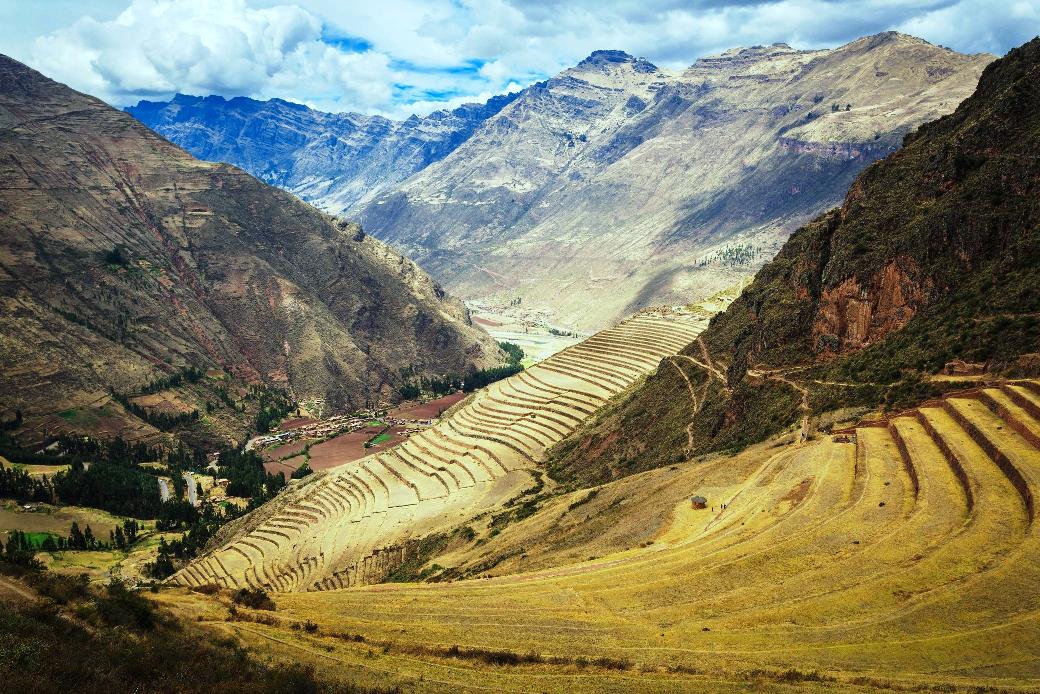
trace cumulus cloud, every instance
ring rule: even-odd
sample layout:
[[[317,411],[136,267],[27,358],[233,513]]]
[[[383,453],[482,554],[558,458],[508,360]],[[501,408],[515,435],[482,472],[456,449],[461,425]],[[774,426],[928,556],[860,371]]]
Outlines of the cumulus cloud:
[[[38,34],[16,55],[48,74],[120,106],[144,98],[165,98],[175,92],[286,98],[329,111],[352,110],[401,117],[486,98],[555,74],[597,49],[616,48],[647,58],[664,67],[680,69],[704,55],[736,46],[784,42],[804,48],[836,46],[867,34],[896,29],[966,52],[1002,53],[1032,37],[1040,24],[1040,0],[1008,0],[995,12],[992,0],[612,0],[381,0],[377,3],[305,0],[123,0],[123,10],[110,7],[120,0],[90,0],[82,3],[84,16],[70,24],[40,32],[39,8],[9,13]],[[17,42],[14,31],[0,29],[0,41]]]
[[[376,52],[345,52],[322,40],[322,20],[297,5],[252,8],[242,0],[136,0],[113,20],[99,21],[87,16],[64,28],[36,39],[30,50],[30,64],[51,76],[119,105],[145,98],[167,96],[177,91],[188,93],[290,97],[318,102],[325,106],[364,110],[377,109],[390,102],[393,80],[387,55]]]

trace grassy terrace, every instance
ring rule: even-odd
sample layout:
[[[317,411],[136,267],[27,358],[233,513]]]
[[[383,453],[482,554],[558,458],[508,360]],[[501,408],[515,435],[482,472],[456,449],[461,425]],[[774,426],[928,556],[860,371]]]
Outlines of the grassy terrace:
[[[790,445],[761,444],[735,457],[654,470],[602,486],[593,498],[574,505],[586,492],[564,496],[495,539],[550,557],[544,568],[483,579],[434,584],[375,585],[328,592],[277,594],[278,610],[270,624],[226,624],[219,600],[175,590],[161,599],[184,614],[229,631],[279,657],[295,658],[370,682],[388,676],[410,690],[433,691],[735,691],[1034,691],[1040,684],[1040,531],[1033,502],[1040,490],[1040,382],[1015,382],[947,398],[855,430],[847,441],[838,436]],[[570,523],[577,529],[560,541],[582,559],[566,561],[556,542],[536,543],[546,529]],[[698,512],[689,506],[691,492],[706,494],[710,508]],[[671,509],[662,519],[650,512],[650,498]],[[307,620],[318,626],[312,634],[299,633],[291,624]],[[628,547],[617,546],[618,535],[630,538]]]

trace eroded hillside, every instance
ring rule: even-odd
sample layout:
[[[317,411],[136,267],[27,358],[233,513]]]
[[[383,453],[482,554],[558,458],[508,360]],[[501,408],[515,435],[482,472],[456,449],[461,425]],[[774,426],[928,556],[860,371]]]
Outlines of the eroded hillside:
[[[923,126],[907,137],[904,148],[860,174],[841,206],[799,229],[726,312],[715,317],[706,333],[650,376],[645,386],[607,411],[594,425],[563,443],[550,464],[557,476],[575,481],[597,481],[709,452],[739,449],[802,421],[803,435],[809,435],[815,416],[837,408],[858,406],[898,408],[940,392],[945,385],[934,377],[955,359],[966,363],[949,367],[959,372],[1036,373],[1040,340],[1040,247],[1038,198],[1040,135],[1040,41],[1035,40],[986,68],[977,90],[955,113]]]
[[[0,287],[0,388],[4,408],[23,410],[26,424],[23,434],[42,438],[59,430],[101,428],[101,434],[128,433],[121,422],[135,419],[110,396],[136,392],[190,366],[201,370],[210,390],[196,402],[172,403],[171,417],[200,411],[210,403],[227,414],[217,438],[242,438],[248,415],[221,403],[238,399],[233,389],[249,384],[283,390],[298,401],[319,401],[329,410],[359,406],[395,396],[404,366],[429,374],[458,373],[497,361],[501,355],[491,338],[470,323],[468,312],[417,267],[353,225],[328,216],[232,166],[200,162],[129,117],[5,57],[0,57]],[[156,435],[156,429],[144,427],[139,436]]]

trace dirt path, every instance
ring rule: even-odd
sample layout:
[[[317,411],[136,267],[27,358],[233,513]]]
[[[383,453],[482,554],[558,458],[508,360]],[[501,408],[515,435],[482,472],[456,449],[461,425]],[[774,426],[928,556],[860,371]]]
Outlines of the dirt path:
[[[35,594],[29,589],[16,580],[0,575],[0,598],[5,598],[10,599],[12,598],[25,600],[33,602],[37,599]]]
[[[671,357],[669,362],[679,373],[685,382],[688,389],[692,407],[693,416],[696,416],[700,409],[699,399],[698,399],[695,388],[689,378],[682,369],[675,361],[675,357]],[[692,452],[694,445],[692,430],[693,423],[691,417],[691,422],[687,425],[685,429],[687,437],[687,445],[685,453],[688,455]]]
[[[669,362],[680,373],[687,385],[693,407],[694,418],[699,412],[703,403],[707,397],[708,389],[713,378],[717,379],[726,393],[731,394],[732,390],[728,385],[727,377],[715,364],[711,357],[706,345],[699,336],[695,339],[700,348],[703,361],[684,354],[675,355],[669,358]],[[687,375],[676,362],[677,359],[683,359],[693,364],[707,373],[708,377],[703,386],[702,392],[699,397],[694,386]],[[685,429],[687,436],[687,455],[693,451],[694,441],[692,431],[693,423],[692,419]]]
[[[810,434],[810,420],[811,408],[809,402],[810,393],[807,388],[800,383],[787,378],[787,374],[797,369],[782,370],[784,369],[771,370],[748,369],[747,373],[749,377],[782,382],[800,393],[800,408],[802,413],[800,439],[801,443],[807,441]]]
[[[706,344],[700,335],[697,335],[696,341],[701,350],[702,356],[707,365],[704,367],[717,377],[722,383],[724,388],[729,392],[727,375],[717,368],[711,356]]]

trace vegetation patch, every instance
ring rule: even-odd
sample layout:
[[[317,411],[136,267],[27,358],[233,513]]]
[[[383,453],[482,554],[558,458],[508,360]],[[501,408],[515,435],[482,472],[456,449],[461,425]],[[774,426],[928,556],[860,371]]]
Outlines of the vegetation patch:
[[[107,694],[118,691],[179,692],[203,693],[208,692],[342,692],[346,694],[391,694],[396,689],[373,689],[319,679],[313,668],[299,665],[272,665],[257,659],[233,640],[220,638],[178,621],[117,580],[101,588],[91,588],[84,577],[64,576],[0,561],[0,571],[23,581],[43,598],[38,603],[18,605],[0,601],[0,674],[7,690],[62,694],[68,693]]]

